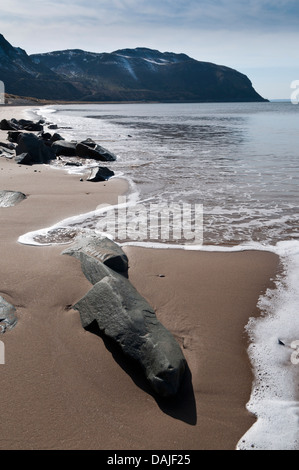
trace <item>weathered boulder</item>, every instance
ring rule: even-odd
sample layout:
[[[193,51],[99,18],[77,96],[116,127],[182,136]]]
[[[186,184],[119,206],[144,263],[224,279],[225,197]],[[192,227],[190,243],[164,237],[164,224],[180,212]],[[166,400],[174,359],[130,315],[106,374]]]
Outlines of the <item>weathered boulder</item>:
[[[92,168],[89,176],[87,179],[87,181],[94,182],[105,181],[114,176],[114,172],[108,168],[106,167],[99,166],[97,167]]]
[[[83,252],[79,252],[79,257],[83,271],[91,273],[92,278],[95,283],[91,290],[72,307],[79,311],[82,326],[86,327],[95,321],[102,332],[113,340],[120,346],[124,353],[137,362],[141,366],[150,385],[157,394],[164,397],[169,397],[177,394],[186,368],[186,361],[179,345],[171,333],[159,322],[153,309],[148,303],[138,292],[126,277],[122,276]],[[94,269],[90,270],[91,265]]]
[[[81,158],[85,158],[92,159],[100,161],[116,161],[116,156],[105,148],[97,144],[90,139],[86,140],[88,141],[81,142],[77,144],[76,149],[76,155]]]
[[[57,140],[51,146],[57,157],[62,155],[67,156],[76,156],[76,143],[63,140]]]
[[[69,248],[64,251],[63,254],[67,254],[73,256],[78,257],[79,253],[83,252],[93,257],[112,269],[119,272],[126,272],[128,269],[128,260],[127,256],[118,244],[107,238],[94,235],[83,235],[77,237],[76,242]]]
[[[23,133],[18,136],[18,144],[16,148],[16,159],[19,163],[28,164],[32,164],[39,163],[37,164],[48,163],[50,160],[55,159],[55,154],[51,147],[45,145],[44,141],[33,134]],[[17,156],[21,155],[25,153],[27,154],[26,159],[26,163]]]
[[[3,333],[7,330],[9,330],[13,328],[17,323],[17,318],[15,314],[16,310],[14,306],[7,302],[4,298],[0,296],[0,333]]]
[[[26,199],[26,195],[21,192],[15,191],[3,190],[1,191],[0,192],[0,207],[10,207],[14,206],[19,203],[25,199]]]

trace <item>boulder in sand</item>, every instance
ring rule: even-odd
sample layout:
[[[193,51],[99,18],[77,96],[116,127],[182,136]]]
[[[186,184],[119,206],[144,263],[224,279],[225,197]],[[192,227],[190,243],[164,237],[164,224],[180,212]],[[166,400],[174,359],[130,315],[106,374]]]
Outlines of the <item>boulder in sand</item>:
[[[106,237],[101,237],[94,235],[83,235],[77,237],[76,242],[62,253],[77,257],[80,252],[83,252],[93,257],[114,270],[120,272],[127,272],[128,268],[128,260],[127,256],[119,245]]]
[[[44,141],[33,134],[23,133],[18,136],[18,144],[16,148],[16,159],[18,163],[29,164],[37,164],[48,163],[50,160],[55,159],[55,154],[52,149],[52,148],[45,145]],[[27,154],[26,163],[22,160],[18,159],[18,156],[23,154]]]
[[[153,309],[149,304],[138,292],[127,278],[111,269],[81,249],[77,250],[72,249],[64,252],[75,257],[80,260],[83,273],[93,285],[89,292],[72,307],[79,312],[82,325],[85,329],[95,321],[103,333],[117,343],[125,354],[135,361],[141,366],[148,381],[155,392],[162,397],[168,397],[176,395],[180,387],[186,368],[186,361],[179,345],[172,334],[159,322]]]
[[[4,298],[0,296],[0,333],[3,333],[13,328],[17,323],[17,318],[15,314],[16,310],[14,306],[7,302]]]
[[[97,144],[90,139],[86,139],[88,140],[81,142],[77,144],[76,149],[76,155],[81,158],[93,159],[99,161],[116,161],[116,156],[105,148]]]
[[[3,190],[1,191],[0,192],[0,207],[10,207],[14,206],[19,203],[25,199],[26,199],[26,195],[21,192],[15,191]]]
[[[63,140],[57,140],[52,144],[52,148],[55,153],[56,156],[76,156],[76,144],[77,143]]]
[[[108,168],[106,167],[99,166],[97,167],[92,168],[89,176],[87,179],[87,181],[93,182],[106,181],[113,176],[114,176],[114,172]]]

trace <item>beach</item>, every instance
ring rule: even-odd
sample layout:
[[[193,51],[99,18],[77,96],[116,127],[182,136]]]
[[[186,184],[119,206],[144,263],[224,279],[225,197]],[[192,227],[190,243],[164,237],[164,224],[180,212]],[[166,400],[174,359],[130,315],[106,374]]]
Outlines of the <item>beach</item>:
[[[90,290],[91,285],[82,272],[78,260],[61,254],[65,246],[31,246],[18,243],[19,236],[54,224],[67,217],[92,211],[101,203],[115,204],[119,195],[127,194],[128,186],[124,179],[112,178],[106,182],[92,183],[80,180],[79,176],[44,165],[24,166],[0,157],[0,190],[22,191],[28,197],[15,207],[1,208],[1,258],[0,295],[16,307],[17,326],[0,337],[5,345],[5,364],[0,365],[2,400],[0,432],[0,449],[141,450],[234,450],[241,437],[256,420],[246,409],[253,383],[253,371],[247,354],[248,340],[245,327],[250,317],[259,315],[258,298],[271,286],[280,268],[278,255],[264,251],[210,252],[125,246],[124,250],[129,258],[129,279],[155,310],[159,320],[176,338],[189,365],[178,396],[171,399],[157,398],[131,364],[109,342],[82,328],[78,311],[71,308]],[[25,108],[1,106],[0,118],[21,118]],[[6,132],[1,131],[0,140],[5,142]]]

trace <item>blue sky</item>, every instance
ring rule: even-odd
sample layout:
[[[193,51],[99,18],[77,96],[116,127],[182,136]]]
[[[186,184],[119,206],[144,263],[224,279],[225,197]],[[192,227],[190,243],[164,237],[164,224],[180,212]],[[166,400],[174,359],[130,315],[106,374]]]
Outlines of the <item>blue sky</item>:
[[[268,99],[289,98],[291,93],[290,83],[299,78],[299,0],[209,0],[85,0],[2,0],[0,8],[0,31],[12,45],[21,47],[29,53],[46,52],[54,50],[78,48],[96,52],[109,52],[122,48],[149,47],[162,51],[183,52],[198,60],[207,61],[232,67],[247,75],[258,92]]]

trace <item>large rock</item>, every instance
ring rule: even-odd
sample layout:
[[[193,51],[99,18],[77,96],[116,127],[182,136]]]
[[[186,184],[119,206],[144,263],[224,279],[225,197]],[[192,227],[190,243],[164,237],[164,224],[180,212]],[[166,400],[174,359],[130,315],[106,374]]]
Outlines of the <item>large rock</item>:
[[[82,251],[63,252],[74,256],[80,260],[83,273],[93,285],[92,289],[72,307],[79,311],[82,326],[86,328],[95,321],[102,332],[116,342],[127,356],[138,362],[151,386],[158,395],[165,397],[177,395],[186,367],[186,361],[179,345],[171,333],[159,322],[153,309],[134,287],[127,278],[106,266],[95,258]]]
[[[90,139],[86,140],[86,141],[78,143],[76,147],[76,155],[81,158],[85,158],[92,159],[99,161],[116,161],[116,156],[105,148],[97,144]]]
[[[93,257],[118,272],[126,272],[128,269],[128,259],[121,247],[111,240],[105,237],[101,237],[94,235],[88,236],[84,235],[77,237],[75,244],[62,253],[77,257],[80,252],[83,252]]]
[[[25,199],[26,199],[26,195],[21,192],[15,191],[3,190],[1,191],[0,192],[0,207],[10,207],[14,206],[19,203]]]
[[[106,167],[98,166],[100,167],[95,167],[91,169],[90,174],[87,179],[87,181],[94,182],[105,181],[114,176],[114,172],[108,168]]]
[[[22,134],[22,131],[18,130],[12,130],[14,131],[9,131],[8,134],[7,139],[12,143],[17,143],[18,141],[19,136]]]
[[[55,158],[55,154],[51,148],[45,145],[44,141],[33,134],[23,133],[18,136],[18,144],[16,148],[16,158],[19,163],[23,163],[22,161],[18,161],[18,156],[24,153],[29,155],[26,160],[26,164],[38,164],[47,163],[51,160]]]
[[[52,148],[57,156],[76,156],[76,143],[63,140],[57,140],[52,144]]]
[[[14,306],[7,302],[4,298],[0,296],[0,333],[3,333],[7,330],[9,330],[13,328],[17,323],[17,318],[15,314],[16,310]]]
[[[42,131],[43,129],[43,125],[40,123],[43,121],[35,122],[30,120],[20,119],[21,120],[16,120],[14,119],[13,121],[19,129],[23,130],[32,131]]]
[[[148,303],[137,291],[127,278],[117,274],[102,264],[98,269],[98,277],[101,270],[102,278],[82,299],[73,306],[79,312],[82,326],[86,327],[96,321],[100,330],[118,344],[126,355],[140,364],[148,381],[157,394],[164,397],[173,396],[178,392],[185,370],[186,362],[179,345],[171,334],[158,320],[153,309]],[[81,258],[89,256],[81,253]]]
[[[18,128],[18,127],[12,120],[2,119],[0,123],[0,130],[6,130],[8,131],[13,130],[17,130]]]
[[[42,131],[43,129],[43,125],[42,127],[41,121],[37,122],[36,122],[29,120],[22,119],[18,120],[13,118],[10,120],[3,119],[0,123],[0,129],[3,130],[16,130],[37,131]]]

